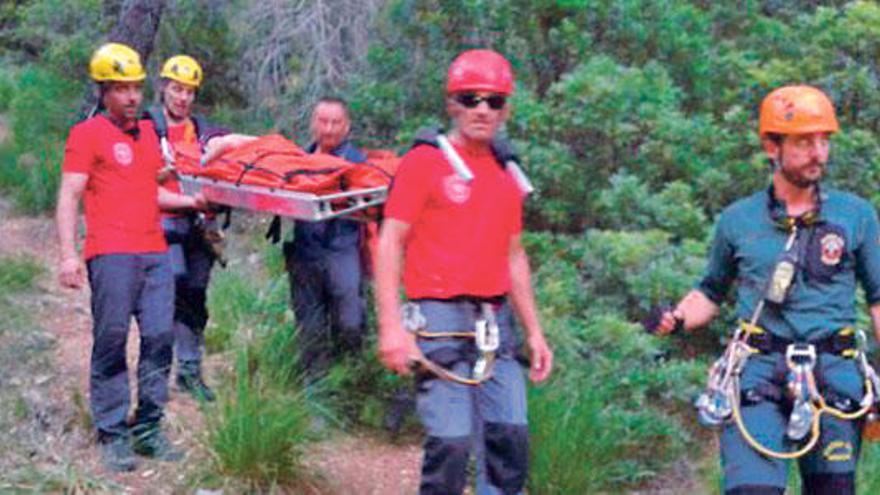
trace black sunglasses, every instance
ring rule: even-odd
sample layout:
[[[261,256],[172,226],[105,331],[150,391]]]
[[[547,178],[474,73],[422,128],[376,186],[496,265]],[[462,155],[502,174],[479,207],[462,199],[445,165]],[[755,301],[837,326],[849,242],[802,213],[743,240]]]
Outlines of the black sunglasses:
[[[490,109],[497,110],[504,108],[506,101],[506,97],[502,95],[494,94],[485,97],[481,97],[473,93],[460,93],[455,95],[456,102],[469,109],[476,108],[482,102],[486,102]]]

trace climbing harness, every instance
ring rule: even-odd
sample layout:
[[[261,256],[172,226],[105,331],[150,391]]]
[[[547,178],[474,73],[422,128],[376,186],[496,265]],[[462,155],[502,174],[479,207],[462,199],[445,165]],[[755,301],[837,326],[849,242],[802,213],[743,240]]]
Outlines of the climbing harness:
[[[843,420],[856,420],[866,415],[874,408],[880,383],[873,367],[868,363],[866,355],[866,338],[864,332],[845,327],[827,341],[816,343],[788,342],[775,339],[757,325],[766,303],[782,304],[792,286],[798,265],[797,254],[794,248],[800,226],[792,221],[787,229],[790,233],[782,256],[773,270],[765,296],[758,302],[750,320],[739,324],[721,357],[710,367],[706,390],[695,401],[699,422],[705,426],[719,427],[732,419],[746,442],[756,451],[768,457],[780,459],[796,459],[810,452],[819,440],[821,415],[827,414]],[[799,443],[801,447],[790,451],[776,451],[765,446],[750,433],[742,417],[740,376],[750,356],[763,352],[784,352],[787,375],[786,393],[793,403],[785,435],[790,441]],[[857,360],[865,379],[864,387],[865,393],[856,411],[848,412],[831,406],[818,390],[814,370],[819,352],[835,352],[839,355]],[[856,345],[843,349],[837,349],[835,338],[854,338]],[[758,343],[752,344],[749,338],[765,342],[763,351]]]
[[[466,385],[477,386],[491,378],[496,358],[496,353],[500,344],[500,332],[493,304],[488,302],[480,302],[480,317],[476,319],[473,331],[461,331],[431,332],[426,330],[427,322],[418,304],[414,302],[408,302],[402,306],[403,327],[413,333],[419,338],[426,339],[447,339],[452,338],[473,339],[479,355],[472,368],[470,377],[464,377],[442,366],[425,356],[421,356],[417,361],[417,365],[442,379]]]

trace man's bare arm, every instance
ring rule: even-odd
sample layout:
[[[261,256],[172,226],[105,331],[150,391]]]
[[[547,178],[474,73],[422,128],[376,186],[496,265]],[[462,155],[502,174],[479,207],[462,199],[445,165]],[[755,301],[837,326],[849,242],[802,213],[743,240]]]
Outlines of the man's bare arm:
[[[59,280],[62,286],[72,288],[81,288],[85,282],[85,270],[82,262],[76,251],[76,226],[79,203],[88,181],[88,175],[80,173],[63,173],[59,190],[55,216],[59,245],[60,256],[59,265]]]
[[[384,366],[398,374],[408,374],[411,361],[421,355],[415,344],[414,336],[402,327],[399,293],[403,262],[404,245],[410,226],[404,222],[393,219],[386,219],[381,226],[375,272],[375,297],[378,311],[379,335],[379,357]]]
[[[530,379],[535,382],[540,382],[546,379],[552,370],[553,354],[546,342],[545,336],[539,320],[531,282],[531,273],[527,255],[521,243],[521,238],[518,234],[511,241],[509,257],[511,288],[510,293],[511,303],[526,333],[526,342],[529,347],[531,362]]]

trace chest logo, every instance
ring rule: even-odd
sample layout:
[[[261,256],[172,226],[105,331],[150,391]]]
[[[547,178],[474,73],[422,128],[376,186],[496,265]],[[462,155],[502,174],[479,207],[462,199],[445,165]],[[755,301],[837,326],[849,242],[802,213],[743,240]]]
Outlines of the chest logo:
[[[832,266],[836,266],[840,261],[844,250],[845,242],[841,236],[835,233],[827,233],[820,239],[821,249],[821,260],[825,265]]]
[[[447,198],[454,203],[459,204],[465,203],[469,198],[471,194],[471,186],[463,179],[456,174],[452,174],[444,178],[443,183],[444,192]]]
[[[131,164],[133,159],[133,153],[131,148],[129,144],[122,142],[113,144],[113,154],[115,159],[118,163],[122,165],[127,166]]]

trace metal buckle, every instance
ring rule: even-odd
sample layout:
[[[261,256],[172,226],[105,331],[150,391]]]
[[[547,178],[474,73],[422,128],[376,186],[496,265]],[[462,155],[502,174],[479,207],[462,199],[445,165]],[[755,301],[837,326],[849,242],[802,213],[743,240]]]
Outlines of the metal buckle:
[[[812,369],[816,361],[816,350],[814,345],[806,343],[794,343],[787,346],[786,353],[786,363],[790,368],[801,367]]]

